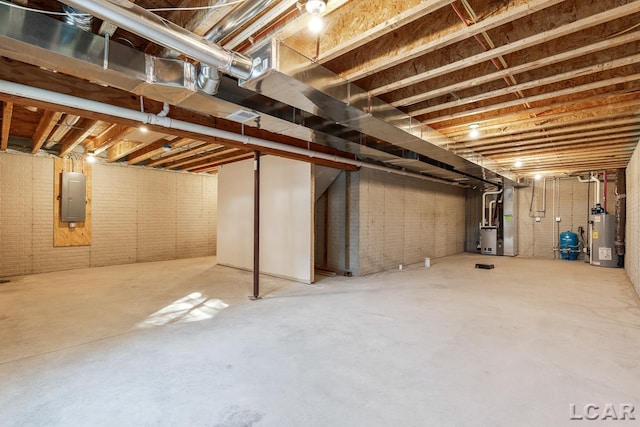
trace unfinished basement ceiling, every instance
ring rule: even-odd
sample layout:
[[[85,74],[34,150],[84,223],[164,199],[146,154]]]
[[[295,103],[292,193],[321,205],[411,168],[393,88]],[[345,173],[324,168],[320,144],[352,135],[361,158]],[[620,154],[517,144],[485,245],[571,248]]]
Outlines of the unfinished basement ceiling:
[[[252,56],[262,44],[275,40],[343,81],[363,90],[371,105],[387,105],[412,120],[410,133],[424,141],[426,153],[435,147],[483,167],[471,173],[441,153],[431,157],[420,149],[409,149],[399,140],[388,141],[347,122],[333,123],[321,112],[304,110],[301,106],[240,88],[232,78],[224,77],[214,112],[203,104],[171,102],[171,117],[323,152],[342,158],[356,158],[402,168],[454,182],[492,180],[492,173],[510,177],[529,177],[535,173],[557,176],[625,167],[640,137],[639,103],[640,0],[512,0],[414,0],[373,2],[369,0],[329,0],[323,18],[326,26],[319,37],[305,28],[310,17],[303,6],[291,1],[139,0],[133,3],[146,9],[184,7],[220,6],[212,9],[157,11],[160,16],[199,36],[207,36],[229,49]],[[79,151],[103,152],[108,161],[198,172],[215,172],[220,164],[252,156],[252,147],[226,140],[154,128],[143,136],[134,123],[114,122],[91,111],[70,111],[0,93],[3,103],[2,126],[2,148],[52,152],[63,155]],[[47,70],[64,70],[64,64],[50,60],[44,68],[38,56],[1,47],[1,79],[140,110],[140,95],[122,88],[98,86],[91,77]],[[152,56],[177,58],[191,64],[196,61],[119,27],[111,36],[112,41]],[[262,114],[259,125],[254,119],[242,125],[226,118],[226,114],[242,108]],[[12,3],[49,11],[62,11],[61,3],[52,0],[16,1]],[[161,111],[163,98],[150,93],[142,99],[145,111]],[[246,21],[238,23],[238,9],[258,5]],[[102,20],[94,18],[93,33],[105,32]],[[313,160],[327,165],[346,167],[343,163]],[[303,72],[295,76],[305,84]],[[473,126],[479,135],[469,136]]]

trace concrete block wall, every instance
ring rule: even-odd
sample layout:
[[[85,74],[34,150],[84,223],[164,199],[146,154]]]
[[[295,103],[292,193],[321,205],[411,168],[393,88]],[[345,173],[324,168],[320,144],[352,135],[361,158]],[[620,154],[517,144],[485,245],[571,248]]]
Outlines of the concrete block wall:
[[[558,253],[552,249],[558,245],[558,232],[571,231],[577,233],[580,226],[584,227],[586,239],[588,231],[588,217],[590,210],[595,204],[595,184],[591,184],[591,191],[588,184],[579,182],[577,178],[567,178],[565,179],[558,179],[555,185],[553,179],[546,179],[546,201],[545,212],[540,214],[540,222],[535,221],[535,216],[530,216],[530,210],[533,188],[532,186],[517,189],[518,254],[522,256],[549,258],[559,257]],[[536,182],[535,195],[533,205],[533,210],[542,209],[543,182]],[[614,182],[610,182],[608,186],[608,212],[612,214],[615,212]],[[561,220],[558,227],[554,228],[555,218],[559,216]]]
[[[347,271],[353,271],[358,258],[358,211],[359,173],[342,171],[336,178],[323,195],[316,201],[315,210],[315,255],[316,265],[340,272]],[[347,219],[347,193],[349,197],[349,216]],[[348,193],[346,187],[348,181],[350,188]],[[349,251],[348,260],[346,255],[347,247]],[[349,226],[349,233],[346,232]],[[347,233],[349,238],[347,243]]]
[[[359,173],[358,209],[359,221],[358,263],[354,270],[354,274],[364,275],[388,269],[397,269],[399,264],[423,263],[426,257],[435,258],[463,252],[465,243],[465,191],[459,188],[363,168]]]
[[[626,241],[625,269],[639,296],[640,296],[640,184],[640,149],[636,149],[627,167],[626,174],[626,192],[627,196],[626,203],[626,207],[627,217],[625,243]]]
[[[27,155],[2,153],[0,157],[0,277],[70,269],[211,255],[216,252],[217,177],[101,164],[93,165],[92,228],[92,242],[91,246],[53,247],[53,159]]]

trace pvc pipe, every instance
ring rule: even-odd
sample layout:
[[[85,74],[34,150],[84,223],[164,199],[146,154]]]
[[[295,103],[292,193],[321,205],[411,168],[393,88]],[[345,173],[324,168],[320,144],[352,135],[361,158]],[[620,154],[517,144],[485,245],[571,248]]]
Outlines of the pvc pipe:
[[[594,182],[596,183],[596,195],[595,200],[596,204],[600,204],[600,182],[598,178],[591,171],[589,179],[584,179],[580,177],[578,177],[579,182],[583,183]]]
[[[486,207],[486,196],[491,195],[496,195],[501,194],[503,190],[501,189],[497,191],[488,191],[483,193],[482,200],[482,226],[488,225],[487,224],[486,217],[486,211],[485,213]]]
[[[160,116],[156,114],[142,112],[73,96],[11,82],[0,80],[0,92],[19,97],[33,99],[52,104],[65,107],[91,111],[123,119],[138,121],[144,124],[155,125],[169,129],[175,129],[228,140],[239,142],[257,147],[272,149],[288,153],[366,168],[448,185],[463,187],[460,183],[447,181],[442,179],[425,176],[420,174],[373,164],[338,156],[249,136],[183,121]]]

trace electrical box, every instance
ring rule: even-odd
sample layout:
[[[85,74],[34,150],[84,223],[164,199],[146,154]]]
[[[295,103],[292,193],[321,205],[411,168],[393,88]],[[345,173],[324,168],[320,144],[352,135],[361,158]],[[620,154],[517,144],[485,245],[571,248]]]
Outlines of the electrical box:
[[[60,195],[61,205],[61,220],[67,222],[84,222],[86,211],[86,175],[78,172],[62,172],[62,186]]]

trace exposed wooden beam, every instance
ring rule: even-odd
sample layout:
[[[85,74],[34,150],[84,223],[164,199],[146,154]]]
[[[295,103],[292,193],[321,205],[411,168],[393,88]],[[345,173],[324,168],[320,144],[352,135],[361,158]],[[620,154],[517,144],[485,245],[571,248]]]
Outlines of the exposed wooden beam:
[[[325,15],[325,30],[318,40],[307,32],[301,31],[292,36],[285,39],[285,43],[301,53],[309,57],[317,57],[318,63],[324,63],[358,48],[430,13],[451,3],[452,0],[417,0],[387,1],[351,0],[345,6]]]
[[[131,133],[137,128],[125,125],[113,124],[98,136],[92,143],[91,148],[95,154],[99,154],[107,150]]]
[[[0,150],[3,151],[7,150],[11,126],[12,117],[13,113],[13,108],[14,104],[10,101],[6,101],[3,103],[2,126],[0,138]]]
[[[223,162],[230,162],[252,157],[253,153],[242,152],[237,150],[235,151],[226,153],[216,157],[210,160],[204,159],[181,169],[188,171],[195,171],[203,167],[207,166],[207,167],[220,165]]]
[[[180,148],[193,142],[193,140],[188,138],[178,138],[173,141],[168,141],[160,140],[153,143],[148,146],[130,153],[127,163],[131,165],[137,164],[149,159],[154,156],[159,155],[166,152],[165,145],[169,145],[170,149]]]
[[[511,119],[502,116],[502,123],[494,120],[487,120],[484,124],[479,124],[483,140],[491,140],[499,138],[509,138],[543,130],[547,131],[572,125],[594,124],[605,121],[630,120],[636,120],[637,109],[640,103],[640,99],[615,104],[598,105],[593,107],[547,114],[543,116],[537,115],[525,119],[519,118]],[[467,141],[469,130],[468,124],[439,129],[454,141]]]
[[[586,76],[604,71],[622,67],[637,63],[640,59],[640,54],[592,65],[578,69],[518,84],[495,90],[477,94],[467,98],[458,99],[453,101],[440,103],[427,107],[412,111],[412,115],[419,115],[428,114],[450,108],[458,107],[518,92],[548,85],[564,81],[572,80],[579,76]]]
[[[640,40],[640,32],[631,32],[617,37],[564,52],[533,61],[480,76],[446,86],[433,89],[418,94],[393,101],[390,104],[396,107],[407,106],[472,87],[476,87],[489,82],[499,80],[510,75],[515,75],[544,67],[575,58]],[[376,96],[389,91],[389,90],[380,88],[370,92]],[[469,65],[466,59],[458,62],[461,68],[467,68]]]
[[[613,128],[624,125],[635,124],[638,129],[640,129],[640,118],[630,117],[616,120],[606,120],[591,121],[586,124],[581,124],[573,126],[567,126],[567,124],[561,127],[555,127],[550,129],[542,126],[537,130],[531,129],[504,137],[493,136],[483,137],[480,143],[474,144],[473,140],[469,139],[458,141],[457,140],[453,147],[464,146],[481,146],[485,147],[490,145],[499,143],[512,144],[522,142],[526,142],[530,140],[538,138],[543,135],[548,136],[567,134],[575,132],[581,132],[605,128]]]
[[[185,169],[183,166],[187,165],[198,164],[209,159],[217,158],[222,157],[226,155],[233,154],[237,154],[243,151],[235,148],[229,148],[221,147],[208,154],[204,155],[200,155],[188,158],[184,160],[167,164],[164,168],[171,169],[180,168]]]
[[[565,170],[577,170],[575,168],[595,170],[600,170],[619,167],[626,167],[629,159],[621,158],[603,159],[597,160],[580,160],[567,160],[560,164],[554,160],[538,162],[531,162],[531,166],[523,167],[518,169],[518,174],[529,172],[533,172],[542,171],[546,169],[551,169],[560,171]]]
[[[471,116],[497,110],[520,105],[524,103],[530,103],[548,100],[568,95],[574,95],[579,93],[635,81],[640,80],[640,73],[597,81],[591,83],[585,84],[541,94],[518,99],[466,110],[450,114],[435,117],[423,120],[423,122],[428,124]],[[414,117],[422,114],[419,109],[409,114]]]
[[[594,26],[603,24],[640,11],[640,6],[637,1],[632,3],[604,12],[546,31],[521,39],[469,57],[421,72],[411,72],[407,77],[399,78],[396,73],[395,79],[392,74],[387,77],[380,75],[375,78],[381,83],[370,89],[372,95],[376,96],[433,78],[488,61],[495,58],[534,47],[553,40],[558,39]]]
[[[211,142],[207,143],[199,141],[195,141],[196,145],[189,148],[182,152],[165,156],[148,163],[147,166],[153,167],[158,166],[177,161],[194,156],[201,153],[210,152],[214,150],[221,149],[223,146],[217,142]]]
[[[108,149],[108,162],[113,162],[121,159],[134,152],[142,149],[150,145],[159,143],[163,144],[168,142],[166,139],[167,134],[151,133],[144,136],[137,135],[141,138],[138,140],[135,135],[128,140],[119,141]]]
[[[505,160],[513,160],[515,156],[521,159],[529,157],[529,156],[534,157],[545,155],[557,155],[560,151],[562,154],[588,152],[595,149],[604,150],[607,154],[609,149],[617,149],[621,148],[633,150],[637,145],[637,140],[631,140],[627,139],[625,143],[624,140],[619,142],[615,141],[608,141],[593,143],[577,143],[561,147],[555,147],[547,149],[538,149],[528,152],[525,150],[505,154],[491,155],[487,156],[491,159],[499,163]]]
[[[548,137],[543,137],[522,141],[517,141],[510,143],[503,142],[494,144],[478,145],[468,146],[464,144],[464,148],[471,149],[479,153],[490,152],[495,149],[503,149],[506,147],[528,146],[533,147],[539,146],[536,144],[545,144],[557,142],[579,140],[588,141],[594,138],[600,138],[631,137],[640,134],[640,128],[637,126],[627,126],[623,127],[610,129],[600,129],[595,131],[583,132],[576,132],[567,134]]]
[[[129,141],[118,141],[107,150],[107,161],[112,162],[116,161],[125,156],[129,153],[136,150],[140,144],[139,142]]]
[[[100,125],[100,121],[86,118],[83,118],[77,124],[77,129],[72,130],[65,138],[62,142],[59,157],[64,157],[80,144]]]
[[[36,129],[32,138],[33,144],[32,153],[39,151],[49,135],[56,125],[62,116],[63,112],[51,111],[45,111]]]
[[[529,1],[519,1],[517,5],[503,9],[502,13],[491,16],[476,24],[468,27],[461,23],[457,27],[457,29],[446,34],[429,35],[425,37],[420,37],[413,34],[407,34],[406,37],[411,37],[411,42],[399,49],[392,50],[389,54],[376,54],[374,59],[367,61],[360,60],[340,75],[348,80],[354,81],[388,69],[426,54],[431,51],[437,50],[514,21],[534,12],[560,3],[565,0],[531,0]],[[502,54],[489,55],[494,58]]]
[[[555,148],[559,151],[565,147],[577,144],[585,144],[599,142],[608,142],[612,144],[621,142],[625,143],[630,142],[637,142],[640,133],[626,133],[628,134],[615,135],[610,137],[602,136],[590,138],[577,138],[573,140],[526,145],[508,146],[486,150],[472,150],[482,155],[490,157],[501,154],[508,154],[518,155],[519,153],[526,152],[534,153],[538,150],[549,148]],[[460,150],[461,152],[465,150]]]

